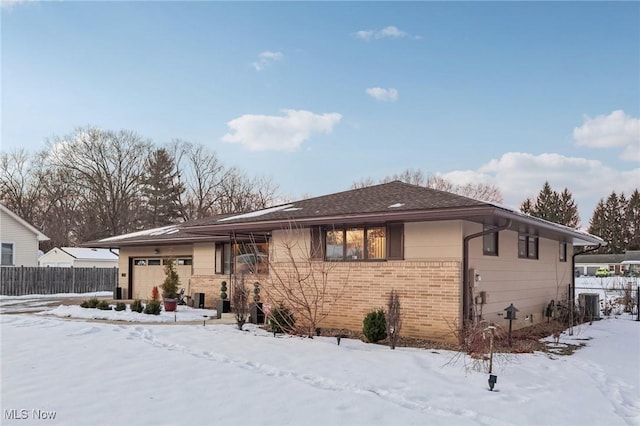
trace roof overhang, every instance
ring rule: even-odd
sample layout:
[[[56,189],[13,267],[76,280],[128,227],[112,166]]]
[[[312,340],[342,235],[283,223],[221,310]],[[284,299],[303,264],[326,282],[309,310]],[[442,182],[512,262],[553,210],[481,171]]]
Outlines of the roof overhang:
[[[532,234],[547,238],[566,242],[576,246],[606,245],[605,241],[598,237],[569,227],[553,223],[498,206],[487,205],[474,207],[437,209],[413,211],[383,212],[375,213],[298,218],[261,221],[250,221],[232,222],[224,221],[206,225],[185,226],[181,229],[189,234],[206,235],[210,238],[218,238],[227,236],[231,233],[266,233],[279,229],[325,225],[341,225],[398,222],[432,221],[449,220],[466,220],[479,223],[490,223],[498,225],[497,221],[502,218],[512,220],[510,230]]]

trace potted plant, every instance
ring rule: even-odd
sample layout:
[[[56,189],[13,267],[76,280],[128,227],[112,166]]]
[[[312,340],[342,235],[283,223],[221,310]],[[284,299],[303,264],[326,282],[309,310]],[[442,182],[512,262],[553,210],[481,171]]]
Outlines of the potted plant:
[[[175,311],[177,306],[177,296],[179,285],[179,277],[175,267],[175,263],[173,259],[165,259],[165,279],[161,285],[163,299],[165,311]]]

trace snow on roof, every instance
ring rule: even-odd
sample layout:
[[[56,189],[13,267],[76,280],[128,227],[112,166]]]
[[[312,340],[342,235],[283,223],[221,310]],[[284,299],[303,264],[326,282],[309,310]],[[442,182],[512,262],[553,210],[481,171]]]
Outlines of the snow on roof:
[[[398,208],[404,206],[404,203],[396,203],[391,205],[387,208]]]
[[[61,247],[61,251],[62,250],[77,259],[84,260],[103,260],[107,261],[118,260],[118,254],[108,249],[96,248],[67,247]]]
[[[133,237],[146,236],[155,236],[174,233],[178,232],[178,227],[175,225],[164,226],[164,227],[149,229],[121,235],[105,238],[98,241],[101,242],[117,241]]]
[[[257,217],[269,214],[275,212],[290,209],[295,206],[292,204],[288,204],[286,205],[278,206],[260,210],[242,214],[219,219],[218,222],[222,222],[224,221],[241,219]]]

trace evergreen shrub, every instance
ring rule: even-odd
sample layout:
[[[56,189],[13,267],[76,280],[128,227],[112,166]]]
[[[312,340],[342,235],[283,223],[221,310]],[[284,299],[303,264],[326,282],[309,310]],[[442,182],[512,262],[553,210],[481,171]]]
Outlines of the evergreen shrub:
[[[80,304],[81,307],[86,308],[97,308],[100,302],[97,297],[93,297],[89,299],[84,301]]]
[[[96,307],[101,310],[111,310],[111,307],[107,301],[103,300],[98,303]]]
[[[369,342],[374,343],[383,340],[387,337],[386,328],[386,319],[384,310],[378,309],[370,312],[366,315],[363,321],[363,334]]]
[[[270,311],[269,323],[271,330],[275,333],[289,333],[294,330],[295,326],[295,319],[293,313],[285,306],[282,304]]]
[[[159,315],[161,311],[161,302],[156,300],[151,300],[149,301],[148,301],[144,309],[144,313],[146,314]]]
[[[136,299],[132,302],[131,307],[131,311],[134,312],[142,313],[144,308],[143,304],[142,304],[141,300],[137,299]]]

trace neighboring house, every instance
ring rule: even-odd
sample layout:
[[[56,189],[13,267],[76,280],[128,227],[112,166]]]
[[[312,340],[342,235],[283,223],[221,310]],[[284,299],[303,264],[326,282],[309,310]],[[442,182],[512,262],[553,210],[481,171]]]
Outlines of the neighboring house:
[[[283,277],[294,262],[300,268],[330,266],[326,282],[330,292],[343,292],[321,326],[361,330],[363,318],[370,310],[385,306],[390,291],[395,288],[400,293],[403,316],[403,336],[455,340],[454,334],[463,322],[482,319],[505,326],[504,309],[512,303],[519,309],[514,328],[542,321],[544,309],[550,302],[567,300],[573,278],[572,255],[575,247],[604,244],[603,240],[587,233],[532,217],[505,207],[449,193],[395,181],[389,183],[302,200],[245,214],[221,216],[108,238],[90,243],[93,247],[118,247],[120,251],[120,285],[129,297],[150,298],[152,286],[161,284],[164,257],[177,258],[182,285],[188,294],[205,293],[205,306],[216,306],[222,281],[231,282],[234,270],[247,271],[246,264],[238,265],[238,258],[253,264],[246,285],[260,282],[264,302],[273,305],[281,301],[267,298],[277,276]],[[291,247],[294,261],[290,261],[287,247]]]
[[[595,276],[596,271],[601,268],[608,269],[612,274],[619,275],[625,275],[630,272],[640,271],[640,250],[627,251],[623,254],[583,254],[575,256],[575,272],[576,276]]]
[[[38,266],[38,262],[39,242],[49,240],[49,238],[33,226],[0,203],[0,235],[1,253],[0,266]]]
[[[39,265],[45,267],[49,266],[54,267],[86,267],[109,268],[118,268],[118,251],[109,249],[99,248],[69,247],[55,247],[39,258]]]

